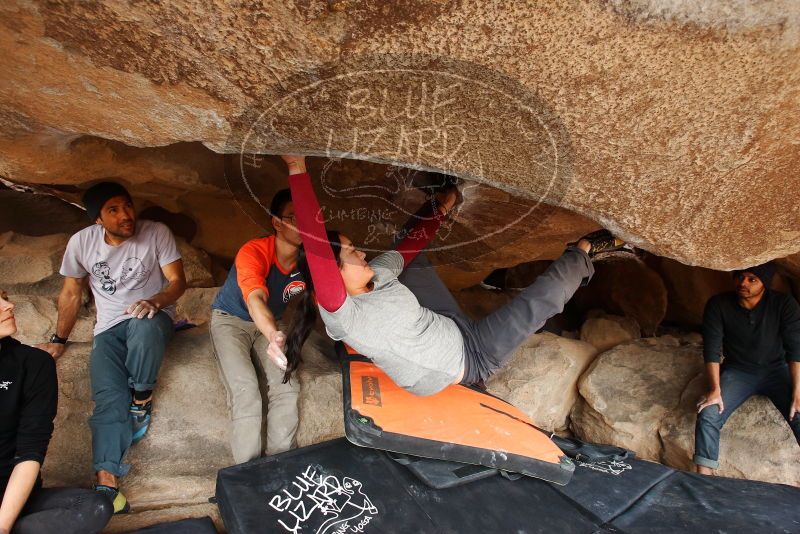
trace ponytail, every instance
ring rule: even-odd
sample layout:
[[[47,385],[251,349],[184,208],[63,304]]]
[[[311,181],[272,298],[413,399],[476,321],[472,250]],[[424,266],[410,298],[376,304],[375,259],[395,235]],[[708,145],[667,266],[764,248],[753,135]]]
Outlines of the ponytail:
[[[304,247],[300,245],[298,253],[297,262],[297,268],[306,285],[305,291],[299,296],[300,300],[291,322],[288,333],[285,354],[287,362],[283,383],[286,383],[302,361],[301,350],[317,320],[318,310],[315,300],[314,282],[309,267]],[[339,264],[341,247],[340,234],[335,231],[327,231],[327,237],[338,265]]]

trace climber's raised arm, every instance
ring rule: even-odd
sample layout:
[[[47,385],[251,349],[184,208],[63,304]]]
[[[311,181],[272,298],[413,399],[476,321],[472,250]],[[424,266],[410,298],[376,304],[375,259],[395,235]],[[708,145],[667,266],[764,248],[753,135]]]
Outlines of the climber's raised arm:
[[[313,188],[310,175],[306,172],[305,156],[282,155],[282,159],[286,162],[289,170],[289,184],[294,205],[297,224],[308,260],[309,268],[313,280],[317,302],[326,310],[332,312],[338,310],[344,302],[347,294],[333,251],[328,241],[319,203]]]

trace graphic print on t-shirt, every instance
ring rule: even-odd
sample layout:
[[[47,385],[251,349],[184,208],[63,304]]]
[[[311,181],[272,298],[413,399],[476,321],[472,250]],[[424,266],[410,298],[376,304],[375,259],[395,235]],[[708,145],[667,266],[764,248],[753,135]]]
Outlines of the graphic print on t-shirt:
[[[148,299],[162,291],[168,281],[161,268],[181,259],[171,232],[164,224],[147,220],[139,220],[136,225],[136,234],[119,245],[112,246],[105,242],[105,229],[100,225],[95,224],[76,233],[69,240],[60,271],[63,276],[81,279],[88,277],[97,308],[97,320],[93,331],[95,336],[130,318],[127,309],[133,303],[143,299]],[[162,310],[174,320],[175,306],[171,304]]]
[[[306,288],[306,284],[302,281],[298,280],[296,281],[292,281],[285,286],[283,293],[283,303],[289,303],[290,299],[302,293]]]
[[[150,270],[146,269],[144,265],[140,259],[135,257],[129,257],[122,263],[122,273],[120,281],[126,289],[133,290],[140,289],[146,284],[151,272]]]
[[[112,296],[116,291],[116,281],[110,277],[110,267],[107,262],[101,261],[94,264],[92,268],[92,272],[100,281],[102,290]]]

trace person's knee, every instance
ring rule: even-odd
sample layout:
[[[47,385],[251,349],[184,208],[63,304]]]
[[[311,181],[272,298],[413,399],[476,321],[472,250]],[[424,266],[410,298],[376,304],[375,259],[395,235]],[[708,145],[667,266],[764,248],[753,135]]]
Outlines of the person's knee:
[[[94,411],[92,417],[96,422],[106,422],[127,420],[130,401],[130,390],[126,387],[123,388],[105,389],[95,392],[93,398],[95,405]]]
[[[241,391],[231,396],[231,416],[233,420],[256,417],[260,418],[262,415],[262,399],[257,388],[255,392],[249,391]]]
[[[172,325],[171,319],[161,311],[159,314],[152,318],[137,319],[137,318],[130,319],[128,331],[128,344],[137,342],[142,343],[158,343],[165,344]]]
[[[290,381],[289,383],[280,385],[280,387],[270,387],[267,395],[268,401],[268,408],[274,404],[286,404],[297,403],[299,398],[300,390],[299,381]]]
[[[705,408],[698,414],[697,421],[698,426],[713,427],[718,429],[721,428],[724,423],[725,417],[719,412],[719,406],[713,405]]]

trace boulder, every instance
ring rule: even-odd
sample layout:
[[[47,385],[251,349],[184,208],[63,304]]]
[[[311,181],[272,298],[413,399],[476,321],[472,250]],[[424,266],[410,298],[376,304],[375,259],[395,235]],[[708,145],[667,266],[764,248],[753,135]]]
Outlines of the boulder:
[[[800,301],[800,252],[775,261],[779,267],[779,268],[785,276],[788,284],[791,288],[791,292],[795,298]]]
[[[578,437],[595,443],[608,443],[628,448],[636,452],[641,459],[660,461],[662,453],[659,430],[665,417],[677,408],[687,383],[703,370],[702,357],[700,348],[690,345],[680,346],[676,339],[651,338],[621,344],[599,355],[580,379],[578,386],[581,397],[571,412],[572,429]]]
[[[203,327],[177,333],[170,344],[159,376],[155,394],[153,423],[147,437],[129,451],[127,460],[133,467],[121,486],[136,510],[146,510],[166,507],[203,504],[214,492],[216,471],[232,463],[229,447],[229,420],[224,388],[220,382],[207,328]],[[72,343],[57,363],[60,384],[59,407],[55,431],[44,467],[44,483],[52,485],[89,485],[92,481],[90,434],[88,420],[92,407],[88,368],[91,343]],[[336,365],[317,361],[313,356],[300,374],[302,391],[300,405],[301,423],[297,439],[302,446],[343,435],[341,411],[341,377]]]
[[[462,266],[455,264],[449,264],[445,264],[436,266],[437,274],[451,291],[460,291],[474,286],[479,284],[489,276],[493,271],[493,269],[474,270],[467,270]]]
[[[720,468],[716,471],[716,475],[800,486],[800,465],[797,461],[798,445],[784,418],[766,397],[756,396],[748,400],[731,415],[721,433],[720,442]],[[683,392],[679,406],[665,417],[659,433],[664,448],[662,462],[681,469],[693,469],[694,441],[696,416],[696,402],[707,390],[706,377],[702,374],[694,378]]]
[[[640,0],[532,6],[522,3],[479,3],[474,6],[415,0],[388,7],[385,3],[344,1],[286,3],[275,0],[223,10],[196,0],[178,4],[145,2],[118,7],[94,2],[37,4],[19,0],[3,3],[0,19],[15,21],[0,34],[4,80],[0,111],[5,127],[0,138],[0,174],[13,182],[41,184],[72,198],[92,179],[120,175],[155,203],[167,203],[192,212],[206,251],[213,240],[222,251],[227,232],[251,223],[225,194],[222,153],[289,152],[378,161],[409,167],[445,170],[536,202],[540,200],[601,222],[641,248],[709,268],[728,269],[798,252],[800,245],[795,207],[800,158],[793,144],[798,135],[796,88],[800,9],[792,0],[761,2],[657,2]],[[759,196],[739,194],[756,183]],[[259,117],[265,127],[250,129]],[[746,231],[741,221],[755,222]]]
[[[487,383],[490,392],[509,402],[526,413],[538,427],[554,431],[564,431],[568,425],[568,415],[578,397],[577,384],[578,380],[597,354],[597,350],[589,343],[564,338],[548,333],[531,336],[518,350],[503,369],[496,373]]]
[[[206,252],[190,245],[183,238],[177,237],[176,241],[183,263],[188,288],[206,288],[215,286],[214,276],[212,274],[212,264],[211,259]]]
[[[482,319],[503,306],[512,300],[516,293],[513,291],[504,291],[485,289],[479,286],[475,286],[467,289],[453,292],[454,297],[464,313],[473,320],[477,320]]]
[[[730,291],[733,287],[731,273],[698,267],[688,266],[671,259],[648,256],[647,263],[661,275],[668,293],[668,304],[665,319],[673,323],[698,326],[702,324],[703,313],[706,303],[712,296],[725,291]]]
[[[505,278],[506,287],[513,288],[523,289],[533,283],[537,277],[543,273],[552,262],[550,261],[531,261],[516,266],[507,270]]]
[[[15,305],[14,315],[15,314],[18,331],[15,337],[21,342],[33,345],[46,342],[55,331],[57,320],[57,303],[56,298],[26,295],[10,295],[10,299]],[[71,342],[88,342],[92,341],[95,318],[94,310],[82,306],[76,323],[69,337]]]
[[[185,320],[188,322],[199,326],[209,322],[211,314],[211,306],[220,288],[219,287],[199,288],[189,287],[176,303],[176,320]]]
[[[593,345],[599,352],[603,352],[613,347],[622,343],[640,338],[641,334],[639,326],[635,319],[612,315],[601,314],[601,315],[588,318],[583,324],[580,331],[580,339]]]
[[[307,343],[303,350],[303,363],[298,374],[301,382],[300,421],[297,437],[298,446],[301,447],[344,436],[344,425],[341,369],[339,363],[326,358],[319,349],[314,348],[312,343]]]
[[[85,211],[55,196],[47,194],[37,194],[30,191],[19,191],[4,187],[0,179],[0,233],[8,231],[29,236],[43,236],[53,234],[54,229],[70,235],[87,226],[89,222]]]
[[[601,309],[612,314],[622,315],[636,320],[640,327],[642,335],[652,336],[665,316],[667,305],[667,291],[659,275],[632,253],[603,253],[594,258],[595,274],[588,286],[579,288],[572,300],[571,307],[584,313],[594,309]]]
[[[65,248],[70,236],[66,234],[56,234],[34,237],[8,231],[0,235],[0,286],[11,294],[22,294],[56,296],[61,288],[63,280],[59,272]]]

